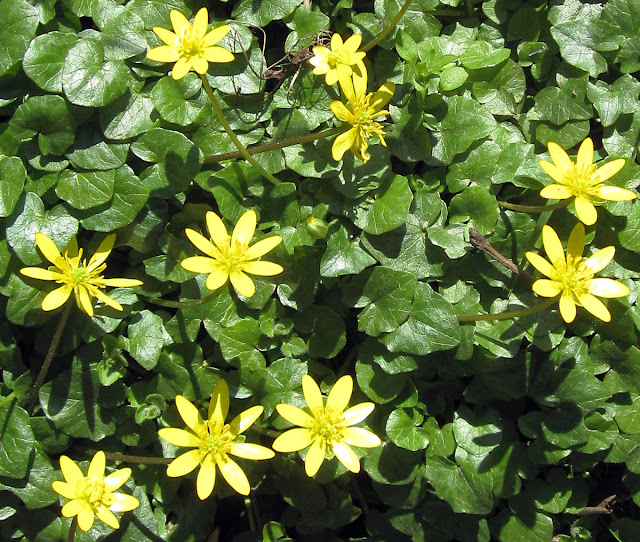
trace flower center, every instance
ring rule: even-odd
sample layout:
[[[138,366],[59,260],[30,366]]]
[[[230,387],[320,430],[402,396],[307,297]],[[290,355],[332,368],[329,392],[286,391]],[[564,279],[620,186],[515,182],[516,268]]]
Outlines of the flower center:
[[[343,438],[343,432],[345,425],[342,418],[342,414],[336,413],[332,411],[320,410],[314,413],[314,424],[311,431],[326,441],[328,445],[330,445],[335,442],[340,442]]]
[[[565,290],[569,290],[573,292],[578,292],[583,289],[588,282],[593,278],[593,274],[589,268],[584,265],[582,256],[572,256],[567,253],[567,260],[566,267],[562,275],[562,279]]]
[[[215,455],[220,455],[224,456],[228,452],[235,437],[230,431],[230,426],[227,424],[220,423],[214,420],[209,420],[206,424],[206,429],[207,433],[201,436],[201,449],[206,452]]]
[[[179,38],[180,57],[186,57],[201,56],[204,48],[202,36],[194,31],[193,28],[184,28]]]
[[[596,184],[598,184],[598,180],[593,177],[596,168],[595,164],[572,164],[564,173],[568,185],[575,189],[577,193],[582,192]]]
[[[83,283],[87,281],[90,275],[86,267],[81,267],[77,267],[72,270],[71,273],[75,282],[78,283]]]
[[[94,504],[103,501],[105,497],[110,494],[105,495],[105,486],[103,478],[86,477],[83,481],[79,483],[77,494],[78,494],[80,498],[87,500],[89,503]]]
[[[349,65],[350,56],[348,52],[341,49],[330,52],[327,58],[327,62],[330,67],[334,69],[337,64],[342,64]]]

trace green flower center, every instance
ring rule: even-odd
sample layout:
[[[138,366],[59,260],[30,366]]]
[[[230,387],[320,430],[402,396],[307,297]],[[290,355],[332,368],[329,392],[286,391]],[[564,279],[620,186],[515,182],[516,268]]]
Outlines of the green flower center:
[[[330,52],[327,58],[327,62],[329,66],[334,70],[337,64],[341,64],[350,65],[350,56],[348,52],[341,49]]]
[[[87,281],[90,276],[90,274],[85,267],[77,267],[71,271],[73,278],[76,283],[83,283]]]
[[[583,192],[599,182],[594,176],[596,169],[595,164],[574,164],[565,171],[564,176],[568,186],[572,187],[578,193]]]
[[[92,504],[100,502],[104,502],[105,498],[110,496],[110,494],[105,494],[105,486],[103,478],[87,477],[79,484],[77,493],[81,499],[82,498]]]
[[[179,42],[180,56],[185,57],[201,56],[204,49],[203,37],[199,33],[194,32],[193,28],[184,28],[179,38]]]
[[[201,436],[201,449],[206,452],[215,455],[225,455],[230,450],[231,444],[235,439],[235,435],[231,433],[229,424],[220,424],[214,420],[209,420],[205,425],[207,433]]]
[[[585,289],[587,283],[593,278],[593,274],[588,267],[584,266],[582,255],[575,257],[567,254],[567,260],[566,267],[562,276],[562,281],[565,289],[574,292],[578,292]]]
[[[318,437],[325,440],[330,445],[335,442],[340,442],[343,438],[343,431],[345,427],[345,424],[343,420],[342,413],[336,413],[332,411],[320,410],[314,413],[314,423],[311,429]]]

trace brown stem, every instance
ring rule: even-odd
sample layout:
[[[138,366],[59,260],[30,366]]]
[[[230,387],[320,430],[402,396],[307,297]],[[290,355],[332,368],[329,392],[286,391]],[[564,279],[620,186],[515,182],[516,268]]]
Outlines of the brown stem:
[[[73,519],[69,529],[69,532],[67,538],[67,542],[73,542],[75,535],[78,523],[78,517],[76,514]]]
[[[505,266],[514,273],[519,275],[531,283],[535,282],[535,278],[509,259],[505,257],[494,248],[484,236],[482,236],[475,228],[469,228],[469,239],[471,244],[476,248],[486,253]]]
[[[617,499],[617,495],[614,494],[606,498],[600,503],[596,506],[592,507],[586,507],[579,511],[576,515],[582,515],[605,514],[612,514],[611,506],[615,501]]]
[[[174,459],[170,458],[146,456],[140,456],[103,451],[107,459],[128,463],[145,464],[167,465]],[[82,451],[88,455],[93,456],[101,449],[83,448]]]

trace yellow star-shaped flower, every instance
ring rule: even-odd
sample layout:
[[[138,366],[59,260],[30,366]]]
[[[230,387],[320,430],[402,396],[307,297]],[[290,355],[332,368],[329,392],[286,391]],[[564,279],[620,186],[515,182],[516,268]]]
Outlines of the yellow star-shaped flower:
[[[153,31],[166,45],[153,48],[147,52],[147,59],[162,62],[175,62],[171,75],[176,80],[183,78],[189,71],[193,70],[202,75],[208,71],[208,62],[226,63],[234,60],[234,54],[223,47],[214,45],[228,34],[231,28],[229,24],[223,25],[208,32],[208,10],[203,7],[197,12],[192,26],[183,14],[176,10],[171,10],[170,17],[174,32],[161,27],[154,27]]]
[[[162,439],[176,446],[196,448],[179,456],[168,465],[167,472],[168,477],[179,477],[188,474],[200,465],[196,484],[198,497],[203,500],[209,497],[214,488],[217,466],[227,482],[234,490],[243,495],[248,495],[250,491],[249,481],[240,466],[228,456],[232,455],[253,460],[265,460],[274,457],[274,451],[260,445],[245,443],[240,435],[254,423],[264,410],[263,406],[254,406],[237,415],[229,424],[224,424],[229,408],[229,393],[227,383],[221,378],[214,388],[208,410],[208,419],[204,421],[196,407],[188,400],[180,395],[176,396],[176,406],[180,415],[190,431],[174,428],[160,429],[158,433]]]
[[[366,429],[353,426],[362,421],[373,411],[375,404],[370,402],[358,404],[346,410],[353,391],[353,379],[348,375],[341,377],[332,388],[324,405],[320,388],[310,375],[303,375],[302,386],[307,408],[304,410],[290,404],[280,404],[276,406],[278,413],[286,420],[300,427],[288,430],[277,438],[273,444],[273,449],[279,452],[294,452],[310,447],[305,459],[305,472],[310,477],[315,475],[326,457],[331,458],[334,454],[349,471],[356,473],[360,470],[359,459],[350,446],[365,448],[372,448],[381,445],[379,437]]]
[[[139,500],[132,496],[116,492],[127,480],[131,474],[131,468],[124,468],[116,471],[105,477],[106,458],[103,451],[98,451],[90,462],[87,477],[83,474],[80,468],[68,456],[60,456],[60,466],[65,482],[55,480],[51,485],[54,491],[69,501],[62,507],[62,516],[69,518],[77,516],[80,529],[86,532],[93,526],[95,517],[114,529],[119,529],[119,522],[113,512],[124,512],[133,510],[139,506]]]
[[[578,222],[571,232],[567,246],[566,257],[561,241],[551,226],[545,225],[542,232],[544,249],[550,261],[535,253],[527,252],[526,257],[535,268],[548,278],[535,281],[532,287],[533,291],[540,296],[550,298],[559,296],[559,307],[561,315],[566,323],[572,322],[576,316],[576,305],[581,306],[601,320],[608,322],[612,319],[605,305],[596,297],[611,298],[623,297],[629,294],[627,286],[617,281],[607,278],[594,278],[594,275],[603,269],[612,261],[615,251],[615,246],[605,247],[586,259],[582,256],[585,244],[585,232],[583,224]]]
[[[91,298],[96,298],[114,309],[122,311],[122,306],[117,302],[99,290],[108,286],[115,287],[131,287],[144,284],[139,280],[119,278],[107,279],[100,274],[106,269],[105,261],[112,249],[116,238],[116,234],[110,234],[101,242],[96,252],[91,258],[88,263],[82,259],[82,249],[78,250],[77,240],[73,238],[66,248],[63,256],[50,238],[39,232],[35,234],[36,244],[44,256],[53,266],[48,269],[33,267],[21,268],[20,273],[28,277],[43,280],[51,280],[63,285],[49,293],[43,300],[41,306],[44,311],[50,311],[64,305],[73,291],[78,307],[91,317],[94,313]]]
[[[367,93],[367,74],[365,70],[363,77],[354,73],[350,76],[340,76],[340,85],[343,93],[347,100],[346,104],[338,100],[331,102],[330,107],[337,118],[352,125],[351,129],[339,135],[335,140],[332,146],[332,155],[334,160],[339,161],[347,150],[351,150],[354,155],[365,162],[371,157],[367,154],[369,136],[377,135],[382,145],[386,146],[383,127],[379,122],[375,121],[376,118],[387,115],[388,111],[381,109],[390,101],[396,86],[390,82],[383,84],[375,94]]]
[[[283,272],[282,266],[271,262],[257,260],[275,247],[282,241],[281,237],[276,235],[259,241],[250,247],[249,245],[256,229],[257,219],[255,211],[249,209],[239,219],[230,238],[220,217],[211,211],[206,213],[206,221],[211,241],[192,229],[186,229],[185,233],[192,243],[208,256],[196,256],[187,258],[181,262],[183,268],[196,273],[208,273],[206,284],[208,289],[215,290],[221,287],[229,280],[235,289],[245,297],[251,297],[255,292],[255,286],[251,278],[246,273],[262,276],[272,276]]]
[[[575,196],[575,203],[576,213],[580,221],[587,225],[593,225],[597,219],[597,212],[594,205],[601,204],[606,200],[613,201],[620,201],[631,200],[637,197],[634,192],[620,187],[602,185],[605,181],[617,173],[626,164],[624,159],[613,160],[598,168],[593,163],[594,149],[592,139],[586,138],[580,146],[575,164],[566,153],[558,144],[549,141],[548,150],[553,162],[540,161],[540,166],[556,183],[544,187],[540,193],[542,198],[564,200]]]
[[[312,74],[317,75],[325,75],[325,81],[327,85],[334,85],[339,79],[339,75],[350,76],[353,71],[352,66],[356,65],[356,70],[361,74],[366,71],[363,60],[366,55],[366,52],[357,52],[362,40],[362,35],[358,34],[354,34],[345,41],[344,43],[342,37],[335,32],[332,36],[329,48],[322,46],[315,46],[312,50],[314,55],[309,61],[314,67]]]

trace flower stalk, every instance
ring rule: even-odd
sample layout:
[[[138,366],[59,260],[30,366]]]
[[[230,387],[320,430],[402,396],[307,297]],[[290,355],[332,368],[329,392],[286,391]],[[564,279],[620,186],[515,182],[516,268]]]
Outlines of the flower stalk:
[[[554,204],[548,205],[526,205],[518,204],[502,201],[498,201],[498,205],[502,208],[509,210],[528,213],[541,213],[549,211],[552,211],[563,208],[569,205],[570,200],[563,200]]]
[[[504,320],[531,315],[543,310],[553,304],[557,300],[559,296],[554,298],[548,299],[543,302],[528,308],[515,311],[511,311],[502,313],[494,314],[457,315],[458,322],[489,321],[493,321]]]
[[[397,24],[409,7],[412,0],[406,0],[404,4],[396,15],[384,29],[374,38],[359,50],[366,52],[372,48],[385,38],[389,33]]]

